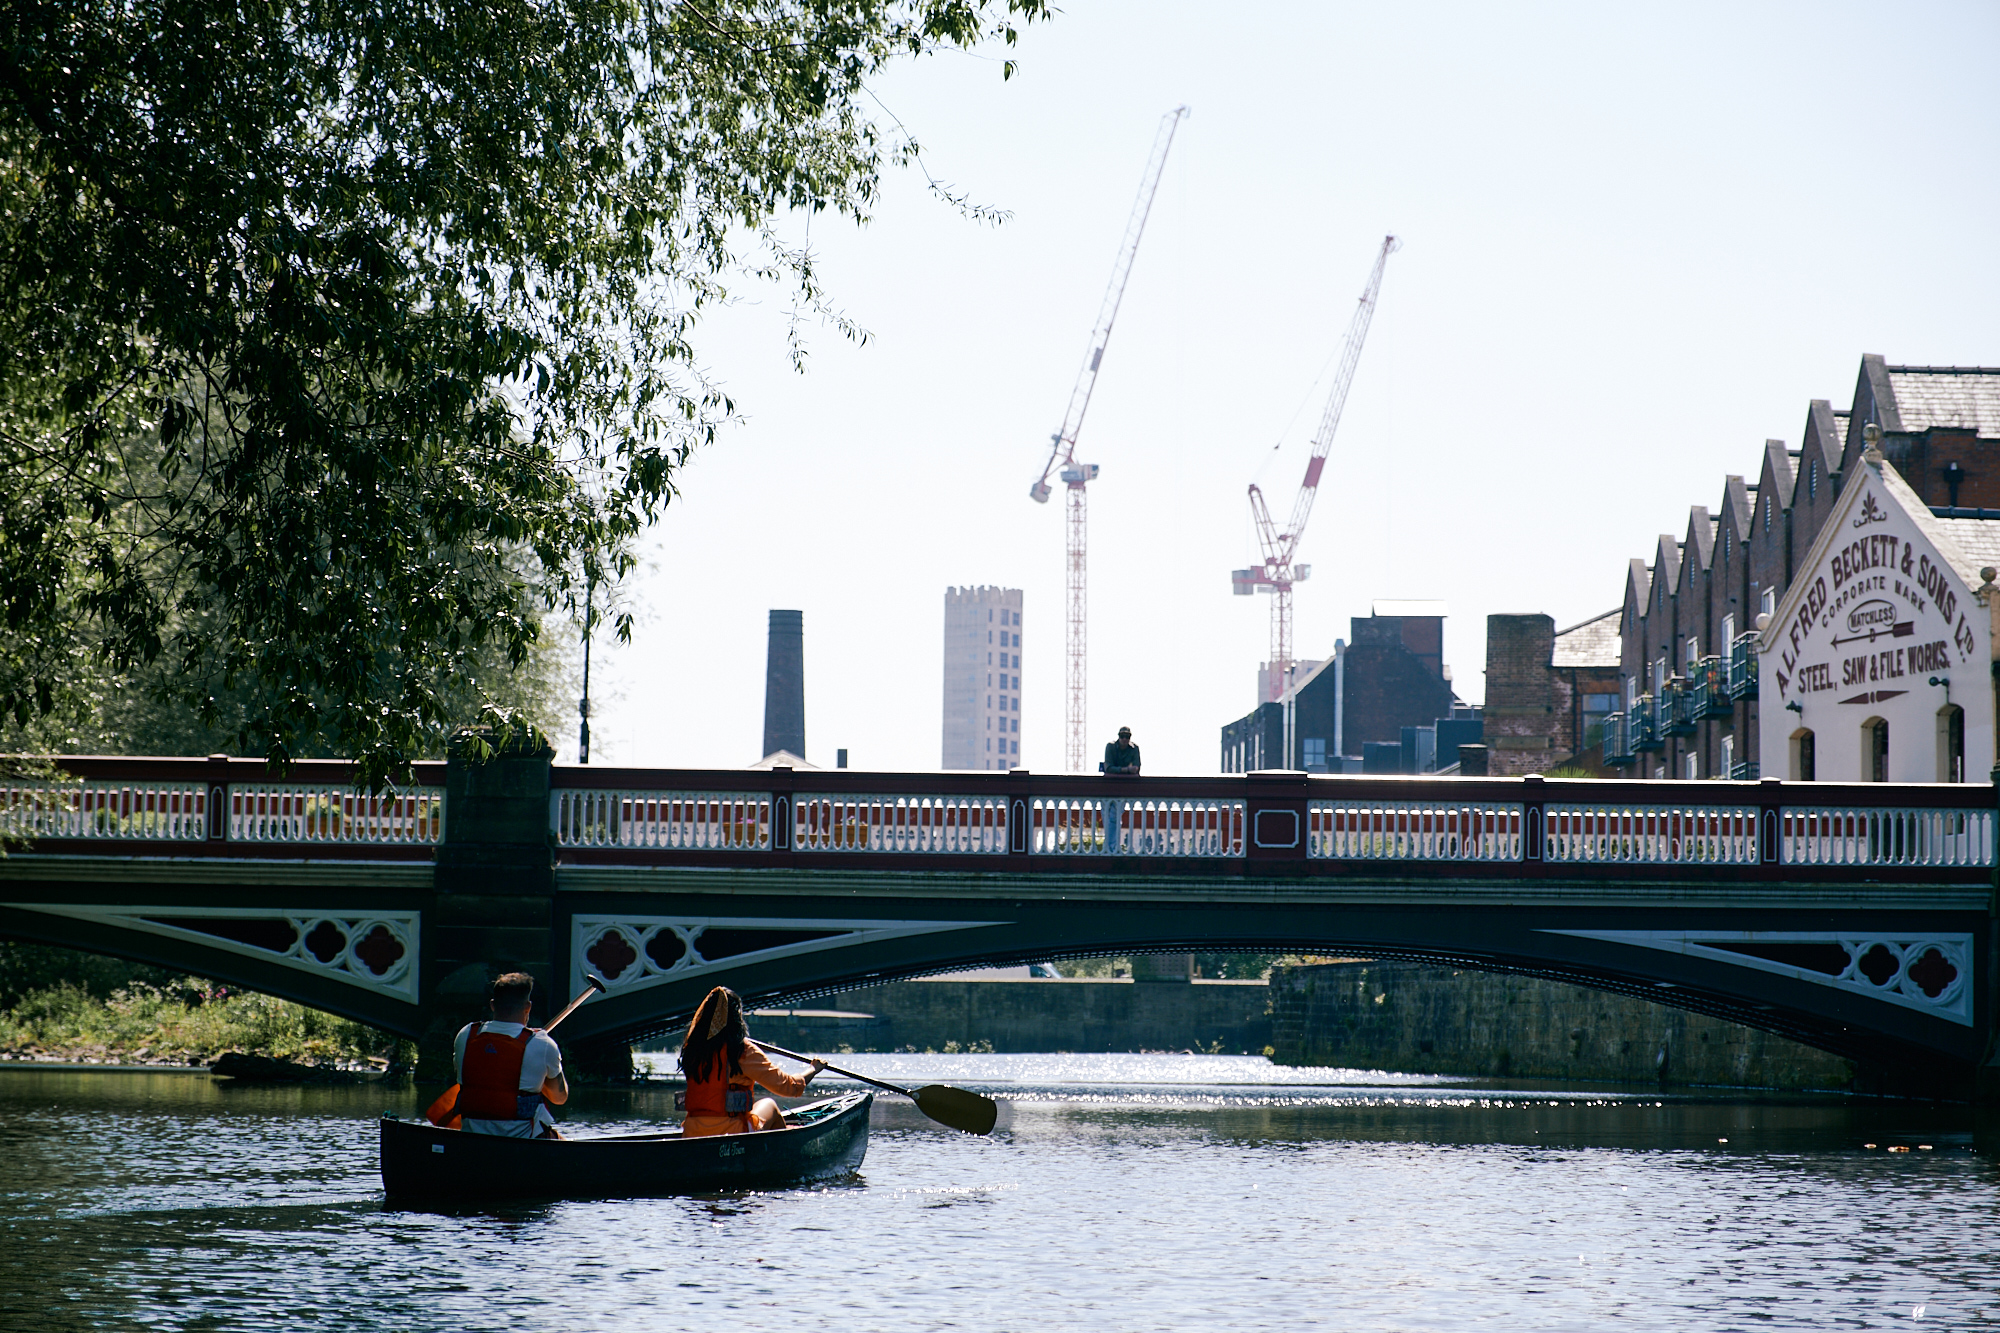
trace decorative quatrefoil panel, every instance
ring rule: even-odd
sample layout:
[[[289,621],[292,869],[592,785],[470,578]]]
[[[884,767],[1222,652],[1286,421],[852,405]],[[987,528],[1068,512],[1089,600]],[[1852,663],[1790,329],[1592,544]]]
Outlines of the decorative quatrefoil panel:
[[[572,919],[572,991],[583,987],[587,972],[602,977],[613,994],[689,977],[720,972],[736,966],[901,937],[982,927],[999,923],[980,921],[953,921],[617,916],[577,916]]]
[[[217,948],[225,952],[269,960],[409,1000],[416,1000],[420,914],[412,912],[356,913],[345,910],[258,912],[227,908],[161,907],[86,908],[47,904],[8,904]]]
[[[1972,970],[1970,934],[1731,931],[1615,931],[1566,930],[1549,932],[1635,945],[1717,960],[1840,988],[1971,1025]]]

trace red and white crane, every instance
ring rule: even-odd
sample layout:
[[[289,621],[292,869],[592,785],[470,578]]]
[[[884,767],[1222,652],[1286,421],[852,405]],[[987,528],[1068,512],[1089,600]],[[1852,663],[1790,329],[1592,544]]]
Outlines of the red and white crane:
[[[1137,197],[1090,340],[1084,366],[1076,383],[1062,427],[1052,436],[1053,446],[1049,461],[1029,495],[1039,504],[1050,499],[1052,475],[1065,484],[1067,492],[1067,550],[1066,573],[1067,629],[1067,668],[1065,721],[1065,770],[1084,772],[1087,743],[1087,558],[1086,485],[1099,474],[1099,465],[1076,462],[1076,440],[1089,405],[1104,354],[1178,123],[1190,110],[1183,105],[1164,115],[1144,172]]]
[[[1239,596],[1259,592],[1271,594],[1270,657],[1260,702],[1277,701],[1289,684],[1293,662],[1292,587],[1310,577],[1311,565],[1292,563],[1309,517],[1327,456],[1330,450],[1371,322],[1388,257],[1401,246],[1394,235],[1385,237],[1350,325],[1342,357],[1312,445],[1312,452],[1288,523],[1283,530],[1276,529],[1258,485],[1250,484],[1248,494],[1263,554],[1263,566],[1232,571],[1232,591]]]

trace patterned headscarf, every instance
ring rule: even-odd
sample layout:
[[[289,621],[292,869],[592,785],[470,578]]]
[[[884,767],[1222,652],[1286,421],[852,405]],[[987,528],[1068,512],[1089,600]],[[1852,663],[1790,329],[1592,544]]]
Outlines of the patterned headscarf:
[[[710,1008],[710,1016],[706,1031],[707,1038],[713,1040],[720,1036],[729,1020],[731,994],[726,988],[718,986],[712,989],[703,1002],[703,1007]]]

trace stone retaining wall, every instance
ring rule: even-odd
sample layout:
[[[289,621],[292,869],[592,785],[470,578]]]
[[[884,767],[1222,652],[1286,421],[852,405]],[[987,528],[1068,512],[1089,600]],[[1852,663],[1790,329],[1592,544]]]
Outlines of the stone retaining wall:
[[[943,1050],[947,1044],[1015,1053],[1054,1052],[1200,1051],[1229,1054],[1261,1054],[1270,1042],[1269,987],[1257,981],[1134,982],[1128,979],[1078,978],[1072,979],[916,980],[847,991],[819,1002],[826,1008],[752,1015],[751,1034],[801,1050]]]
[[[1407,1072],[1665,1082],[1788,1089],[1843,1089],[1853,1086],[1852,1062],[1770,1034],[1622,995],[1531,978],[1404,963],[1370,961],[1278,968],[1271,977],[1274,1060],[1287,1065],[1325,1065]]]

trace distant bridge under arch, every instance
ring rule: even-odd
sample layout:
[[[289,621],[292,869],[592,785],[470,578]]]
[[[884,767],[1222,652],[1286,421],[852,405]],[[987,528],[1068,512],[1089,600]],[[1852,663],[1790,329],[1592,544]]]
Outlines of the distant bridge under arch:
[[[551,1003],[597,972],[611,989],[568,1021],[568,1041],[630,1039],[672,1028],[718,982],[762,1003],[794,1002],[853,986],[967,966],[1107,953],[1273,949],[1406,959],[1532,974],[1642,996],[1967,1089],[1995,1067],[1994,793],[1967,785],[1311,778],[1294,772],[1186,779],[556,768],[543,755],[509,755],[486,764],[420,765],[416,787],[377,798],[353,791],[349,765],[303,762],[282,778],[242,760],[80,759],[64,761],[74,781],[5,787],[0,832],[29,841],[0,862],[0,933],[183,968],[277,994],[432,1043],[477,1010],[488,976],[513,967],[536,972]]]

